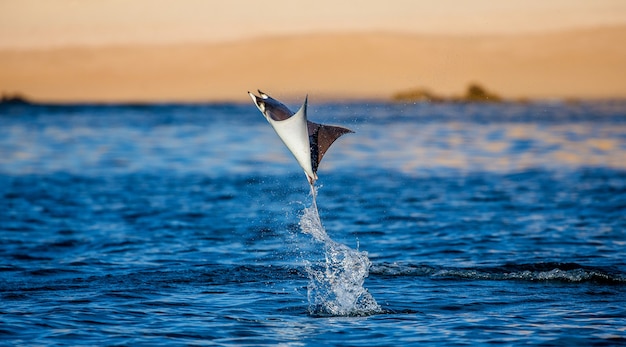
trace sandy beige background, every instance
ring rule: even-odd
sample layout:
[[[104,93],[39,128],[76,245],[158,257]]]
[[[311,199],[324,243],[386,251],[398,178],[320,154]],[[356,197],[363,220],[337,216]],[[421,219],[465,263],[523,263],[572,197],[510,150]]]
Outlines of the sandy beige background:
[[[381,33],[333,34],[288,36],[208,44],[85,46],[38,49],[0,50],[0,90],[4,93],[21,93],[34,100],[58,102],[81,101],[247,101],[246,91],[260,88],[281,97],[298,98],[307,93],[317,99],[338,98],[389,98],[396,91],[425,86],[435,92],[449,95],[461,93],[469,82],[478,82],[507,98],[626,98],[626,26],[622,26],[535,34],[467,37],[457,36],[435,36]]]
[[[626,98],[626,0],[529,0],[525,1],[461,0],[405,0],[344,2],[321,0],[309,3],[286,0],[242,0],[222,1],[200,0],[91,0],[0,0],[0,93],[7,95],[18,93],[37,101],[56,102],[248,101],[246,91],[261,88],[278,97],[300,99],[307,93],[318,99],[361,98],[390,98],[394,93],[415,88],[428,88],[434,93],[449,96],[462,94],[468,83],[476,82],[507,98]]]

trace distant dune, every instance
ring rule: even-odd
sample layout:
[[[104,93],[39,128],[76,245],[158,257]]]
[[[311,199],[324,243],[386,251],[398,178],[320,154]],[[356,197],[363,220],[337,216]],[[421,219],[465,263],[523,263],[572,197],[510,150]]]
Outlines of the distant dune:
[[[62,47],[53,49],[0,51],[0,93],[12,94],[19,93],[38,101],[55,102],[93,101],[98,102],[139,101],[247,101],[246,91],[259,88],[282,98],[301,98],[307,93],[316,99],[390,98],[395,92],[416,88],[425,88],[444,94],[461,94],[470,82],[478,82],[506,98],[626,98],[626,26],[511,36],[465,37],[408,35],[391,33],[316,34],[293,37],[276,37],[216,44],[184,44],[161,46]]]

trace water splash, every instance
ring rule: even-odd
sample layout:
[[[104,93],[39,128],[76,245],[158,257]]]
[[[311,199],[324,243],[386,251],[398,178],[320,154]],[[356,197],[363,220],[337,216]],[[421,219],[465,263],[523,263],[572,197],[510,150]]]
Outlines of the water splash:
[[[352,316],[377,314],[383,311],[371,294],[363,286],[365,278],[368,276],[371,263],[365,251],[354,250],[342,244],[333,241],[328,235],[320,220],[316,202],[316,188],[311,185],[312,205],[304,209],[300,222],[302,232],[311,235],[314,240],[323,243],[325,260],[314,263],[308,263],[305,268],[309,277],[308,291],[309,311],[312,315]]]

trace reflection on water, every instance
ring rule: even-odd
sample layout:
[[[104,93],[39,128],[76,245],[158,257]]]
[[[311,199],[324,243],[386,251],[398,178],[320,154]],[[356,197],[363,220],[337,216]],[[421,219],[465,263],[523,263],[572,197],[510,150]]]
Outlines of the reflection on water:
[[[390,124],[382,128],[363,126],[357,129],[359,136],[346,139],[347,145],[337,149],[343,156],[409,174],[427,170],[446,168],[468,171],[504,172],[519,171],[535,167],[554,168],[565,167],[600,166],[626,170],[626,124],[542,124],[510,123],[484,124],[460,123],[435,123],[425,124]]]
[[[597,166],[626,170],[626,108],[597,106],[587,111],[562,105],[550,114],[536,116],[534,107],[508,106],[486,106],[479,119],[474,108],[443,106],[373,106],[353,104],[322,106],[319,113],[337,116],[330,119],[350,127],[357,132],[341,139],[341,145],[332,147],[321,168],[321,174],[336,170],[384,169],[415,175],[446,169],[467,172],[515,172],[538,167],[552,169]],[[3,172],[16,174],[54,172],[86,173],[154,171],[195,172],[215,175],[257,173],[277,174],[298,171],[289,154],[260,117],[250,117],[246,108],[240,110],[217,106],[198,107],[184,112],[175,108],[137,108],[103,116],[89,108],[75,110],[82,118],[54,115],[47,118],[24,115],[20,117],[3,117],[0,129],[0,166]],[[27,110],[36,115],[39,109]]]

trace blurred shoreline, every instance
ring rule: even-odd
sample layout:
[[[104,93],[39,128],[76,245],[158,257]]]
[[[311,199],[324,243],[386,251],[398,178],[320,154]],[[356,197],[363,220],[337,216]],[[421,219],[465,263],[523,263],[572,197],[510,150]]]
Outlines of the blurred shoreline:
[[[404,92],[415,90],[433,90],[439,95],[464,95],[467,86],[475,82],[503,100],[589,100],[626,99],[626,45],[626,26],[612,26],[541,33],[494,36],[445,36],[374,32],[362,33],[315,34],[261,38],[221,43],[184,43],[172,45],[136,45],[59,47],[43,49],[0,49],[0,94],[10,97],[15,95],[36,103],[97,103],[246,102],[246,91],[260,89],[287,100],[301,100],[307,93],[316,100],[328,101],[347,100],[392,100]],[[418,98],[403,101],[422,101]]]

